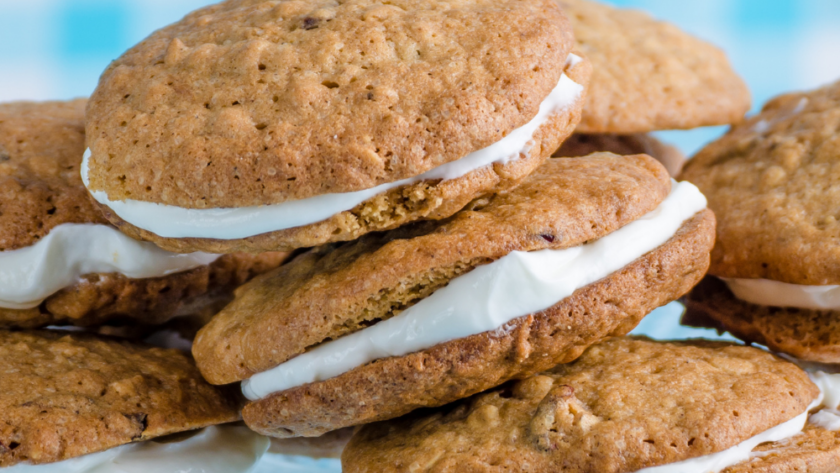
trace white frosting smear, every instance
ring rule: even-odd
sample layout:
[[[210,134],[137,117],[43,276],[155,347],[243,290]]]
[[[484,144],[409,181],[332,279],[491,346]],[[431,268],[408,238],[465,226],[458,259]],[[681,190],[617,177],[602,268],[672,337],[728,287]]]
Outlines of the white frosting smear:
[[[654,211],[593,243],[567,249],[530,252],[513,252],[494,262],[477,268],[454,279],[445,287],[394,317],[333,341],[325,343],[272,369],[256,375],[242,383],[243,394],[251,400],[261,399],[275,392],[334,377],[377,359],[404,355],[429,348],[441,343],[499,329],[519,317],[547,309],[568,296],[578,289],[604,278],[667,242],[688,219],[706,207],[706,199],[693,184],[674,182],[671,193]]]
[[[19,249],[0,252],[0,307],[11,309],[25,309],[36,307],[46,298],[64,288],[75,284],[82,275],[97,273],[118,273],[133,279],[159,277],[196,268],[214,262],[220,256],[203,253],[176,254],[165,251],[150,243],[136,241],[110,226],[91,224],[64,224],[56,227],[34,245]]]
[[[799,285],[764,279],[732,279],[722,278],[735,296],[739,299],[753,304],[777,307],[790,307],[819,310],[840,310],[840,286],[836,285],[815,286]]]
[[[821,371],[810,372],[809,375],[813,383],[817,385],[822,394],[822,406],[829,409],[836,409],[840,408],[840,374],[831,374]]]
[[[810,416],[809,422],[814,425],[830,431],[840,431],[840,411],[833,409],[824,409]]]
[[[21,464],[1,469],[5,473],[210,473],[243,473],[252,471],[267,451],[270,443],[268,439],[257,434],[243,426],[219,426],[207,428],[184,440],[168,442],[150,441],[125,445],[104,451],[54,463],[38,465]]]
[[[504,164],[529,152],[535,132],[554,114],[564,111],[580,99],[584,88],[564,74],[557,85],[541,104],[537,115],[527,124],[514,130],[500,141],[455,161],[447,163],[418,176],[355,192],[328,194],[271,205],[235,208],[192,209],[135,200],[111,201],[105,191],[91,191],[91,195],[100,203],[107,206],[128,223],[165,238],[205,238],[225,240],[239,239],[311,224],[325,220],[338,213],[352,209],[363,202],[394,188],[426,180],[451,180],[496,163]],[[81,168],[83,182],[89,189],[88,164],[91,153],[87,149]],[[581,60],[572,54],[568,60],[572,66]]]

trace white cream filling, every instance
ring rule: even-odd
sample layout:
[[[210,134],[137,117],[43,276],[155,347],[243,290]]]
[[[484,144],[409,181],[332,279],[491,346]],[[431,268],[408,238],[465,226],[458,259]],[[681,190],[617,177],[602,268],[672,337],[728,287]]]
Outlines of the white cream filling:
[[[809,422],[814,425],[830,431],[840,431],[840,411],[833,409],[824,409],[810,416]]]
[[[192,436],[181,441],[161,442],[153,440],[121,446],[104,451],[59,462],[39,465],[21,464],[1,469],[5,473],[185,473],[243,473],[252,471],[268,450],[270,443],[268,439],[255,433],[243,426],[218,426],[207,428]]]
[[[721,278],[737,298],[746,302],[758,305],[778,307],[790,307],[819,310],[840,310],[840,286],[836,285],[815,286],[799,285],[764,279],[737,279]]]
[[[234,208],[191,209],[134,200],[111,201],[105,191],[90,191],[95,200],[111,209],[123,220],[137,227],[167,238],[205,238],[225,240],[239,239],[311,224],[325,220],[338,213],[352,209],[363,202],[394,188],[426,180],[452,180],[463,176],[472,171],[498,163],[506,163],[528,153],[533,143],[533,135],[552,115],[566,110],[580,99],[583,88],[563,73],[558,84],[540,105],[538,113],[528,124],[514,130],[500,141],[453,162],[447,163],[418,176],[360,191],[321,195],[305,199],[270,205]],[[91,153],[87,149],[81,168],[83,182],[89,189],[88,166]],[[566,62],[572,67],[582,59],[571,54]]]
[[[0,308],[15,309],[25,309],[36,307],[51,295],[78,282],[82,275],[97,273],[118,273],[133,279],[153,278],[184,271],[212,263],[220,256],[203,253],[176,254],[165,251],[150,243],[136,241],[110,226],[93,224],[64,224],[56,227],[34,245],[19,249],[0,252]]]
[[[272,369],[255,375],[242,383],[242,391],[249,400],[257,400],[279,391],[334,377],[380,358],[404,355],[426,349],[448,341],[499,329],[519,317],[547,309],[568,296],[578,289],[604,278],[667,242],[687,220],[706,207],[706,199],[695,186],[689,183],[674,183],[670,195],[652,212],[595,242],[567,249],[530,252],[513,252],[500,259],[454,279],[446,286],[394,317],[333,341],[327,342]]]

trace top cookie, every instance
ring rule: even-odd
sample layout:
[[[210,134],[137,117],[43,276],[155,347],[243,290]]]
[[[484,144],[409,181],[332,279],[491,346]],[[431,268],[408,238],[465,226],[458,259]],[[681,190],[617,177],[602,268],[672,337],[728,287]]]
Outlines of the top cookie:
[[[563,472],[627,473],[722,451],[804,413],[820,391],[800,368],[759,349],[706,341],[666,343],[630,338],[615,338],[589,348],[577,361],[518,382],[514,382],[435,411],[419,411],[401,419],[365,426],[353,436],[342,457],[344,472],[411,472],[504,471],[555,472],[561,464]]]
[[[579,49],[592,61],[594,69],[584,113],[577,131],[587,133],[631,133],[670,129],[683,129],[740,122],[751,106],[748,88],[731,67],[724,53],[717,48],[688,34],[669,24],[657,21],[642,12],[615,8],[586,0],[557,0],[572,22]]]
[[[66,223],[108,223],[90,201],[80,177],[80,151],[84,149],[84,111],[86,100],[81,99],[69,102],[47,102],[43,103],[21,102],[0,104],[0,251],[8,251],[30,246],[45,236],[56,226]]]
[[[37,464],[54,462],[104,450],[123,444],[238,420],[238,400],[235,393],[208,385],[201,377],[192,360],[181,352],[156,348],[90,335],[53,332],[0,332],[0,363],[3,367],[0,383],[0,468],[24,462]]]
[[[682,176],[698,186],[708,198],[710,207],[718,217],[717,238],[710,273],[716,276],[732,278],[761,278],[801,285],[825,285],[840,284],[840,227],[837,205],[840,198],[840,135],[840,82],[815,91],[784,95],[769,102],[759,114],[704,149],[687,164]]]
[[[106,192],[110,200],[132,199],[194,209],[254,206],[364,189],[418,175],[496,142],[533,119],[541,103],[557,85],[574,42],[569,23],[552,0],[475,0],[435,1],[401,0],[384,4],[368,0],[338,4],[326,0],[285,1],[231,0],[196,11],[177,23],[160,30],[113,62],[103,75],[88,108],[88,144],[91,150],[90,189]]]

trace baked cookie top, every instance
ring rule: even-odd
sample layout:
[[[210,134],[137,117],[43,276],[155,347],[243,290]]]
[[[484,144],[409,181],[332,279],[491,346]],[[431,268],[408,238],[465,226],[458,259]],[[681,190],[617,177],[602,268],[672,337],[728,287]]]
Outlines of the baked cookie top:
[[[193,351],[202,373],[214,384],[224,384],[241,380],[275,366],[328,339],[334,339],[393,316],[448,284],[451,279],[513,252],[569,248],[602,237],[652,211],[669,193],[672,185],[665,169],[651,158],[643,155],[622,157],[604,153],[584,159],[552,159],[531,174],[517,189],[476,201],[450,219],[407,226],[384,234],[373,234],[345,245],[324,247],[308,253],[236,290],[236,299],[199,332]]]
[[[750,107],[750,96],[746,85],[733,70],[723,52],[714,46],[691,36],[672,25],[655,20],[645,13],[632,10],[618,9],[588,0],[557,0],[572,22],[579,49],[592,61],[594,70],[582,119],[577,131],[588,133],[631,133],[670,129],[683,129],[740,122]]]
[[[734,278],[762,278],[795,284],[812,285],[840,284],[840,226],[837,204],[840,200],[840,97],[840,82],[811,92],[783,95],[768,102],[760,113],[699,152],[687,165],[681,177],[697,185],[709,200],[709,206],[718,216],[717,242],[710,271],[715,276]]]
[[[80,165],[84,151],[84,111],[86,100],[81,99],[67,102],[20,102],[0,104],[0,251],[8,251],[30,246],[49,233],[54,227],[66,223],[107,223],[90,201],[80,176]]]
[[[561,463],[567,472],[626,473],[722,451],[803,413],[819,392],[802,369],[759,349],[704,341],[676,343],[655,342],[646,339],[614,338],[589,348],[577,361],[520,381],[516,381],[437,410],[418,411],[401,419],[365,426],[353,436],[342,457],[344,472],[436,471],[521,471],[554,472]]]
[[[0,363],[4,367],[0,379],[0,468],[24,462],[37,464],[54,462],[104,450],[123,444],[238,420],[238,398],[229,391],[207,385],[189,357],[178,351],[155,348],[88,335],[51,332],[0,332]]]
[[[277,203],[325,194],[355,191],[414,176],[497,142],[535,117],[542,102],[558,84],[575,41],[569,23],[553,0],[362,1],[339,3],[328,0],[229,0],[200,10],[157,32],[114,61],[104,73],[88,107],[88,144],[91,149],[90,189],[106,192],[111,200],[139,200],[189,208],[242,207]]]

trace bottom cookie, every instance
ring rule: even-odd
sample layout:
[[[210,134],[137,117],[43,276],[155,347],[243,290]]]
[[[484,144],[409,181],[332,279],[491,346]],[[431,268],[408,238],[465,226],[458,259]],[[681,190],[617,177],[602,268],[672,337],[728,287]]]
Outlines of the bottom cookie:
[[[682,320],[683,325],[727,331],[744,341],[764,345],[777,352],[785,353],[804,361],[835,364],[840,362],[840,311],[773,307],[757,305],[736,298],[723,281],[712,276],[708,276],[684,298],[687,310]]]
[[[701,341],[685,342],[658,342],[637,338],[613,338],[589,348],[577,361],[494,389],[441,408],[418,411],[403,418],[362,427],[352,438],[341,459],[345,473],[430,472],[488,472],[651,473],[666,465],[682,473],[703,473],[724,469],[748,459],[756,445],[788,438],[797,443],[811,408],[818,404],[820,391],[800,368],[765,351],[731,344]],[[814,436],[823,445],[822,434]]]
[[[560,149],[554,153],[553,157],[583,157],[598,152],[609,152],[620,155],[647,154],[662,163],[672,177],[677,177],[687,161],[682,152],[674,146],[663,143],[650,135],[641,133],[624,135],[612,134],[584,134],[576,133],[564,142]]]

